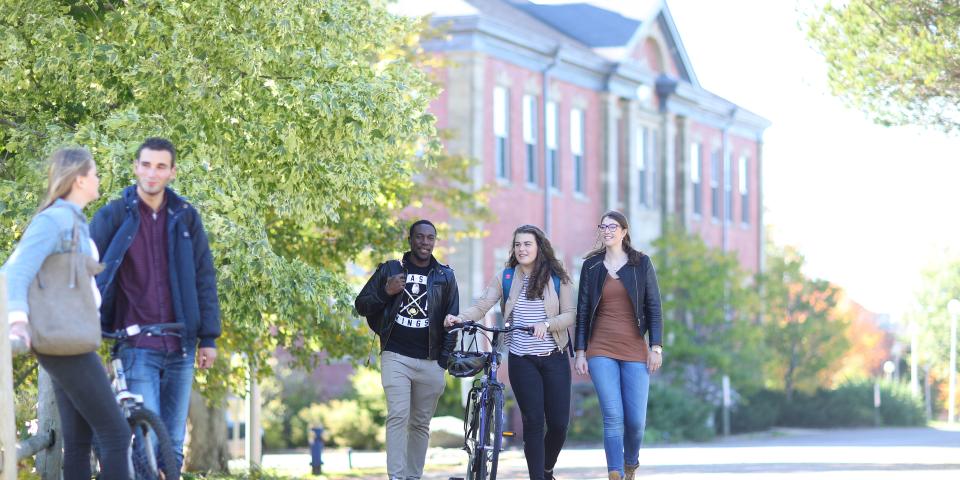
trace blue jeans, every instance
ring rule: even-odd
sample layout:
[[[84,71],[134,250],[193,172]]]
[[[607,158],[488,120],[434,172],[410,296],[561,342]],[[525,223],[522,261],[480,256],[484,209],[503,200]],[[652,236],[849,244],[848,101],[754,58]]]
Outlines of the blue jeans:
[[[624,361],[599,356],[588,359],[589,372],[597,392],[603,419],[604,445],[608,472],[618,471],[623,478],[624,472],[624,464],[635,465],[639,463],[639,450],[643,441],[649,386],[649,374],[645,363]]]
[[[128,347],[121,350],[121,358],[123,363],[129,391],[143,396],[144,407],[158,414],[161,418],[170,436],[177,461],[177,470],[181,469],[183,462],[183,447],[193,379],[195,352],[184,354],[179,351],[167,352],[151,349]]]

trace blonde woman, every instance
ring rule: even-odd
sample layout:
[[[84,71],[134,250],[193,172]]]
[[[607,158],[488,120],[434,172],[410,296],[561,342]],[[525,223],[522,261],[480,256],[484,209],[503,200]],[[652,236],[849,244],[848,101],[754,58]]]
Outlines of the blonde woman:
[[[30,346],[28,289],[47,257],[70,248],[69,242],[61,241],[72,237],[75,224],[79,226],[79,251],[98,259],[96,248],[90,240],[83,208],[99,197],[99,180],[96,166],[89,151],[82,148],[64,148],[51,155],[46,196],[13,253],[2,268],[8,279],[8,319],[11,335],[19,337],[26,345]],[[102,479],[130,479],[127,455],[131,439],[131,432],[113,396],[105,369],[96,351],[84,354],[65,356],[36,355],[40,364],[52,376],[61,422],[64,448],[63,479],[68,480],[87,480],[91,479],[90,460],[92,436],[97,435]],[[95,286],[91,284],[95,298],[99,299]]]

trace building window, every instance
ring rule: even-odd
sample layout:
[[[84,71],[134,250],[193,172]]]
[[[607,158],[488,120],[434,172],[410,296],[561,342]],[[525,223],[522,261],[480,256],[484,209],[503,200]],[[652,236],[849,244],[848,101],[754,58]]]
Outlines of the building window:
[[[719,193],[721,162],[721,152],[718,150],[714,150],[711,155],[711,180],[710,184],[711,192],[711,214],[714,219],[719,220],[720,216],[720,191]]]
[[[739,181],[739,188],[741,207],[741,222],[746,225],[750,223],[749,194],[748,187],[748,158],[742,155],[739,159],[738,171]]]
[[[702,215],[702,176],[701,169],[702,165],[701,150],[701,145],[698,143],[692,143],[690,147],[690,171],[691,185],[693,196],[693,213],[696,215]]]
[[[734,200],[732,184],[732,174],[733,174],[731,162],[731,158],[728,154],[724,159],[724,170],[723,174],[724,178],[724,193],[725,195],[724,216],[727,222],[732,222],[734,218],[733,209],[733,200]]]
[[[525,152],[526,178],[527,183],[532,184],[537,184],[537,163],[536,159],[537,141],[537,127],[536,116],[537,108],[537,97],[530,95],[524,95],[522,106],[522,120],[524,148]]]
[[[547,160],[549,163],[551,171],[550,186],[555,189],[560,189],[560,170],[558,148],[558,132],[559,128],[556,102],[548,102],[546,105],[546,117],[545,122],[546,132]]]
[[[507,89],[502,87],[494,87],[493,115],[495,144],[495,160],[496,174],[497,178],[505,179],[509,179],[509,151],[508,147],[509,117],[509,93]]]
[[[635,157],[638,165],[638,188],[639,204],[646,206],[650,205],[649,199],[650,195],[649,188],[649,155],[647,143],[649,131],[646,127],[637,128]]]
[[[585,189],[584,141],[584,112],[580,109],[572,109],[570,117],[570,145],[573,163],[574,191],[578,193],[584,193]]]
[[[649,205],[656,207],[660,207],[662,185],[658,168],[660,156],[660,144],[657,139],[659,134],[656,130],[649,130],[647,139],[649,144],[647,165],[649,172],[649,178],[651,178],[651,185],[650,189],[652,197]]]

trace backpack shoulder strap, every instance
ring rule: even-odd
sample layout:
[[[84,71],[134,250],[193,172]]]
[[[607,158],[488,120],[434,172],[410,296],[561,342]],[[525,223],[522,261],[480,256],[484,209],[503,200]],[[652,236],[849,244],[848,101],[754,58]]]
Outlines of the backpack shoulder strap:
[[[505,309],[506,302],[508,301],[509,296],[512,285],[513,278],[515,270],[511,267],[503,269],[501,280],[502,291],[501,302],[501,312]]]
[[[555,274],[551,273],[551,275],[555,289],[556,292],[558,297],[559,298],[561,286],[561,281],[560,277]]]

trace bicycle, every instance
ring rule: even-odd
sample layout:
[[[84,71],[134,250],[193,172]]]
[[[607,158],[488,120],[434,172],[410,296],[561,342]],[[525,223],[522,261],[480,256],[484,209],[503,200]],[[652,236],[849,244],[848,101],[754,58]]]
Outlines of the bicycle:
[[[503,342],[503,334],[520,330],[532,333],[533,327],[507,326],[503,328],[489,327],[473,322],[464,322],[453,328],[451,332],[458,330],[467,333],[489,332],[493,336],[488,338],[492,347],[490,352],[468,351],[463,349],[463,340],[461,336],[461,348],[451,353],[448,362],[448,370],[452,375],[463,378],[474,377],[482,371],[483,375],[475,380],[469,392],[464,418],[464,449],[469,456],[466,480],[496,480],[499,454],[504,434],[503,429],[504,385],[497,380],[497,374],[501,359],[499,351]]]
[[[179,331],[185,326],[175,323],[142,326],[133,325],[112,333],[102,332],[102,337],[116,341],[111,347],[108,372],[116,399],[132,431],[132,440],[129,452],[130,471],[134,480],[175,480],[180,478],[169,433],[158,415],[143,406],[143,396],[132,393],[128,389],[123,365],[120,355],[121,348],[135,335],[180,337]]]

